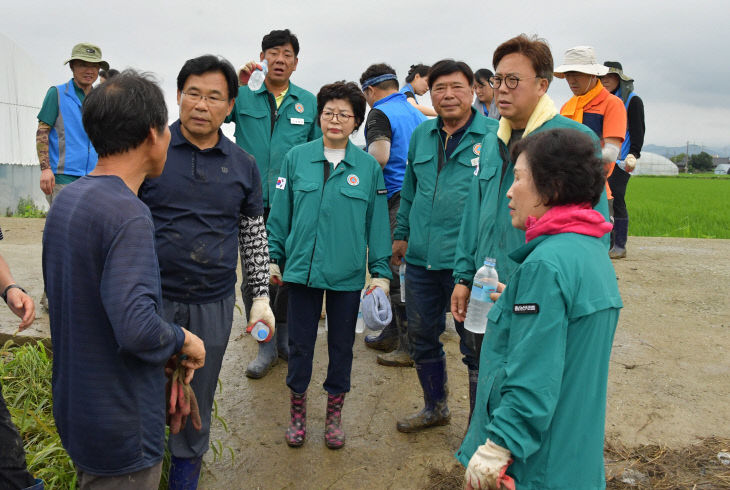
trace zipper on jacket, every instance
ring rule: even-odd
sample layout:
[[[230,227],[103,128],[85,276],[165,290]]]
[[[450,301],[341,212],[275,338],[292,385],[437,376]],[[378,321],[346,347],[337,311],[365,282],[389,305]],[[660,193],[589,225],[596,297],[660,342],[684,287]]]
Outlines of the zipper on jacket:
[[[325,159],[323,166],[323,182],[319,206],[318,205],[317,221],[315,229],[315,235],[309,269],[307,278],[306,283],[309,288],[310,285],[311,272],[313,265],[314,257],[316,249],[317,238],[318,234],[318,225],[324,194],[326,184],[329,178],[330,172],[330,162]]]
[[[266,92],[270,108],[270,136],[273,136],[273,134],[276,122],[278,119],[278,110],[274,96],[270,92]]]

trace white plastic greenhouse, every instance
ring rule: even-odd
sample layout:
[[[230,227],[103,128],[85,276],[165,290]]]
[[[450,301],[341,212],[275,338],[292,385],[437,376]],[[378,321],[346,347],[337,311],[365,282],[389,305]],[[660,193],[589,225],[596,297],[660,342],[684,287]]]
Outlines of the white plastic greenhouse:
[[[637,161],[637,165],[632,175],[678,175],[678,167],[669,159],[659,154],[648,152],[641,152],[641,157]]]
[[[0,57],[3,61],[3,71],[4,75],[0,75],[0,139],[0,212],[4,214],[7,208],[14,210],[20,198],[31,198],[39,208],[47,209],[48,205],[39,187],[40,173],[35,144],[35,134],[37,127],[37,116],[44,97],[50,85],[46,76],[33,61],[30,56],[4,35],[0,34]]]

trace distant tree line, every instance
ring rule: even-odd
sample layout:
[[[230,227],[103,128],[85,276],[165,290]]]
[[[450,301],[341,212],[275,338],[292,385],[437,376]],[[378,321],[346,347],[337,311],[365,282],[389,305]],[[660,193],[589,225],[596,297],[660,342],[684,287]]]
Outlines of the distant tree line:
[[[713,170],[713,163],[712,156],[706,152],[703,152],[689,156],[688,162],[686,153],[681,153],[677,155],[670,157],[670,160],[676,164],[687,162],[688,164],[688,171],[703,172],[708,172]]]

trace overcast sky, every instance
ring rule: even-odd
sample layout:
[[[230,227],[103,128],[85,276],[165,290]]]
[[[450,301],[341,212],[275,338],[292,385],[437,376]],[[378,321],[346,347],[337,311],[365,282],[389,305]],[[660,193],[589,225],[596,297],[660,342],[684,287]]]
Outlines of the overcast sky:
[[[730,147],[730,61],[730,4],[726,1],[667,2],[638,0],[606,2],[566,1],[467,2],[426,0],[409,4],[395,0],[343,1],[308,0],[259,2],[224,0],[209,2],[140,0],[83,2],[17,1],[1,0],[0,30],[30,55],[54,85],[70,78],[68,68],[63,65],[75,43],[86,41],[99,45],[113,68],[131,67],[154,72],[163,84],[171,114],[175,115],[175,77],[186,59],[206,53],[221,54],[237,66],[259,55],[261,37],[273,28],[289,28],[300,38],[299,66],[291,80],[314,93],[324,84],[341,79],[358,81],[365,68],[373,62],[387,62],[395,68],[402,84],[409,65],[419,62],[430,64],[446,56],[465,61],[474,69],[491,66],[492,53],[499,43],[520,33],[537,34],[549,41],[556,66],[561,64],[565,50],[576,45],[593,45],[599,61],[620,60],[626,73],[635,78],[635,89],[644,101],[646,113],[646,143],[679,147],[688,141],[721,149]],[[559,107],[571,96],[564,80],[553,80],[549,93]]]

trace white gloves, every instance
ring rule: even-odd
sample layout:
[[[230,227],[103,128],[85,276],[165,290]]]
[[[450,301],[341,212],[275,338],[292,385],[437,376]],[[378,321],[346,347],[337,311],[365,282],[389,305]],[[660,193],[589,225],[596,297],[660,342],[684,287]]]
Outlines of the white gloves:
[[[473,455],[469,462],[465,475],[465,483],[475,489],[491,490],[505,488],[510,488],[514,489],[514,482],[511,477],[504,475],[504,471],[511,462],[511,455],[510,451],[502,447],[487,439],[486,443],[478,447],[477,451]]]
[[[631,171],[632,173],[635,168],[637,159],[634,155],[629,153],[625,159],[624,160],[625,166],[625,170],[630,173]]]
[[[276,284],[280,285],[283,283],[282,274],[279,265],[274,263],[270,263],[269,266],[270,280],[268,281],[272,284]]]
[[[253,299],[253,301],[248,320],[248,327],[259,321],[266,323],[271,329],[273,334],[275,327],[275,318],[270,306],[268,296],[261,296]]]
[[[384,291],[386,296],[390,295],[389,294],[389,290],[390,280],[386,278],[376,277],[372,277],[370,283],[370,287],[379,287]]]
[[[611,163],[615,162],[619,155],[619,148],[615,145],[611,143],[605,143],[602,149],[602,160],[606,163]]]

